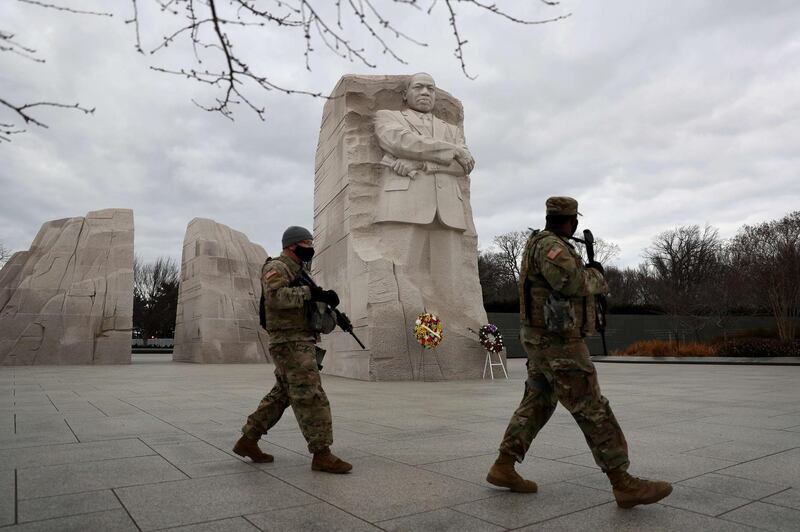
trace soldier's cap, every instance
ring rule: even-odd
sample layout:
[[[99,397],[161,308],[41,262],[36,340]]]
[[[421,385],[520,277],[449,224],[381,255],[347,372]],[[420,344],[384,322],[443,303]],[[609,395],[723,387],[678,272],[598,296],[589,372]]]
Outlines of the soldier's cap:
[[[582,215],[578,210],[578,202],[574,198],[556,196],[546,199],[546,215],[560,215],[569,216]]]
[[[313,235],[308,229],[298,226],[291,226],[284,231],[282,238],[282,246],[284,249],[293,244],[306,240],[313,240]]]

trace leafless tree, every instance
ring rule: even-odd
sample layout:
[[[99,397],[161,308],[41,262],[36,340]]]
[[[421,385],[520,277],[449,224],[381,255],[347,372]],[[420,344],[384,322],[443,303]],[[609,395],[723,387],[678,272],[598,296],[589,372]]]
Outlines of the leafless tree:
[[[161,257],[150,263],[144,264],[138,255],[134,260],[134,297],[133,320],[134,329],[140,332],[143,338],[158,337],[171,337],[174,333],[180,277],[180,270],[174,259]]]
[[[494,245],[499,249],[499,258],[504,268],[513,278],[515,282],[519,280],[520,272],[520,261],[529,235],[529,231],[513,231],[496,236],[493,240]]]
[[[42,120],[34,116],[35,111],[42,108],[57,108],[78,110],[90,115],[95,109],[82,106],[78,103],[66,103],[54,101],[14,102],[0,95],[0,108],[4,108],[11,114],[11,118],[0,118],[0,142],[10,142],[13,135],[25,132],[24,125],[33,125],[44,128],[48,127]],[[15,32],[0,28],[0,53],[13,54],[25,60],[37,63],[46,63],[45,59],[39,56],[36,49],[23,42]],[[107,17],[111,17],[112,13],[90,11],[71,8],[36,0],[16,0],[17,2],[30,5],[34,9],[41,8],[55,10],[71,15],[85,15]],[[22,120],[22,126],[18,122]]]
[[[485,308],[495,311],[514,312],[518,311],[518,282],[513,272],[508,269],[507,264],[501,253],[489,251],[479,253],[478,262],[478,270]]]
[[[644,312],[648,313],[657,312],[658,308],[658,302],[655,296],[655,281],[645,264],[637,267],[619,268],[612,266],[605,268],[605,277],[609,285],[609,300],[610,310],[616,312],[622,311],[639,313]]]
[[[605,265],[610,264],[620,255],[621,251],[619,245],[601,238],[595,238],[594,245],[594,256],[595,260]],[[584,260],[588,260],[585,245],[579,242],[574,242],[575,247]]]
[[[795,337],[800,316],[800,211],[795,211],[778,220],[766,222],[752,226],[744,226],[731,243],[732,265],[739,274],[742,283],[755,298],[761,297],[765,298],[776,320],[779,337],[785,341],[791,341]]]
[[[717,229],[710,226],[701,229],[697,224],[666,231],[658,235],[645,253],[648,268],[655,282],[655,295],[660,304],[673,318],[676,330],[680,315],[690,315],[690,322],[682,324],[697,332],[703,327],[702,318],[710,316],[719,310],[716,301],[708,297],[708,288],[716,282],[721,264],[720,256],[722,245]]]
[[[305,65],[310,71],[312,53],[323,46],[340,58],[374,68],[377,64],[371,57],[377,54],[389,56],[401,64],[406,64],[397,42],[426,47],[425,42],[404,32],[397,21],[410,25],[421,16],[443,12],[455,40],[454,54],[465,76],[474,79],[468,72],[464,51],[468,41],[463,35],[458,18],[463,8],[473,8],[516,24],[539,25],[565,19],[572,14],[566,13],[537,20],[526,20],[493,3],[471,0],[396,0],[379,6],[375,0],[335,0],[327,4],[305,0],[130,0],[131,12],[125,22],[134,28],[135,47],[140,53],[154,56],[170,47],[187,46],[193,51],[193,63],[175,67],[151,66],[154,70],[183,77],[218,90],[213,102],[195,104],[208,111],[218,112],[232,120],[234,106],[243,104],[264,121],[265,108],[254,99],[252,92],[262,90],[322,97],[322,92],[283,86],[272,81],[272,76],[251,66],[254,62],[248,54],[247,37],[259,32],[290,31],[305,42]],[[45,106],[77,109],[87,113],[95,111],[78,105],[52,102],[14,103],[0,98],[0,103],[25,123],[45,127],[44,123],[30,114],[31,109]],[[155,8],[157,15],[173,22],[172,29],[148,46],[142,36],[149,23],[144,14],[144,7]],[[44,62],[32,47],[22,43],[14,32],[0,31],[0,52],[11,52],[33,61]],[[51,9],[73,14],[112,17],[112,13],[81,10],[41,0],[15,0],[35,8]],[[12,122],[0,121],[0,141],[9,140],[12,135],[24,131]],[[367,36],[368,47],[356,43],[356,34],[360,31]],[[557,1],[537,0],[547,8],[559,6]],[[394,8],[407,11],[403,16],[394,12]]]
[[[0,242],[0,269],[2,268],[11,256],[11,251],[4,246],[2,242]]]

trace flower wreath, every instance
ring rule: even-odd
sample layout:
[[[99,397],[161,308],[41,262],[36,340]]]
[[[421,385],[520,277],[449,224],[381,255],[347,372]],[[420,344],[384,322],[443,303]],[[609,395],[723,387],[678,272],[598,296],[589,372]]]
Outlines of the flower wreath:
[[[414,334],[416,339],[424,348],[433,349],[437,347],[441,342],[443,338],[443,326],[441,320],[435,315],[431,313],[425,313],[419,315],[415,323]]]
[[[504,347],[502,335],[497,326],[493,324],[488,324],[481,327],[479,331],[479,341],[485,350],[492,353],[500,353]]]

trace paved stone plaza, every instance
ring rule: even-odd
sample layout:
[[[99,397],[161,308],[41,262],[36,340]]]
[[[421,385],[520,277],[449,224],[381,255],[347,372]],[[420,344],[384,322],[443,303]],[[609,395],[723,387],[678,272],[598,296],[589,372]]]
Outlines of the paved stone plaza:
[[[540,484],[538,495],[509,494],[483,482],[506,422],[522,395],[524,368],[521,360],[511,360],[511,381],[369,383],[326,376],[324,382],[334,413],[335,452],[355,465],[352,475],[336,476],[311,471],[305,444],[290,411],[261,446],[277,458],[274,464],[252,465],[229,452],[245,417],[275,381],[268,365],[193,365],[159,362],[156,355],[147,363],[110,367],[8,367],[0,369],[0,525],[11,525],[3,530],[175,530],[229,531],[282,530],[356,531],[361,530],[753,530],[800,531],[800,367],[708,366],[598,364],[601,383],[629,439],[633,473],[676,482],[674,493],[660,504],[628,510],[617,509],[604,476],[598,471],[574,422],[561,407],[538,438],[520,471]]]

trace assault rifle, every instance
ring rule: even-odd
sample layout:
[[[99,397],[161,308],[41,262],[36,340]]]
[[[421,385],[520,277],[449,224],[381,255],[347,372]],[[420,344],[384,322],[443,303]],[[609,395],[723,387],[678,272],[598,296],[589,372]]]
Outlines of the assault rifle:
[[[334,307],[330,307],[335,317],[337,325],[344,331],[351,335],[362,349],[366,349],[365,345],[364,345],[354,332],[354,329],[350,320],[345,314]],[[311,277],[305,268],[301,268],[298,279],[301,283],[307,285],[313,290],[320,290],[319,287]]]
[[[598,294],[595,296],[596,306],[596,327],[601,336],[604,355],[608,356],[605,333],[606,323],[607,300],[605,294]],[[588,228],[583,231],[584,238],[583,242],[586,248],[588,261],[590,263],[594,262],[595,251],[594,248],[594,238],[592,233]]]

